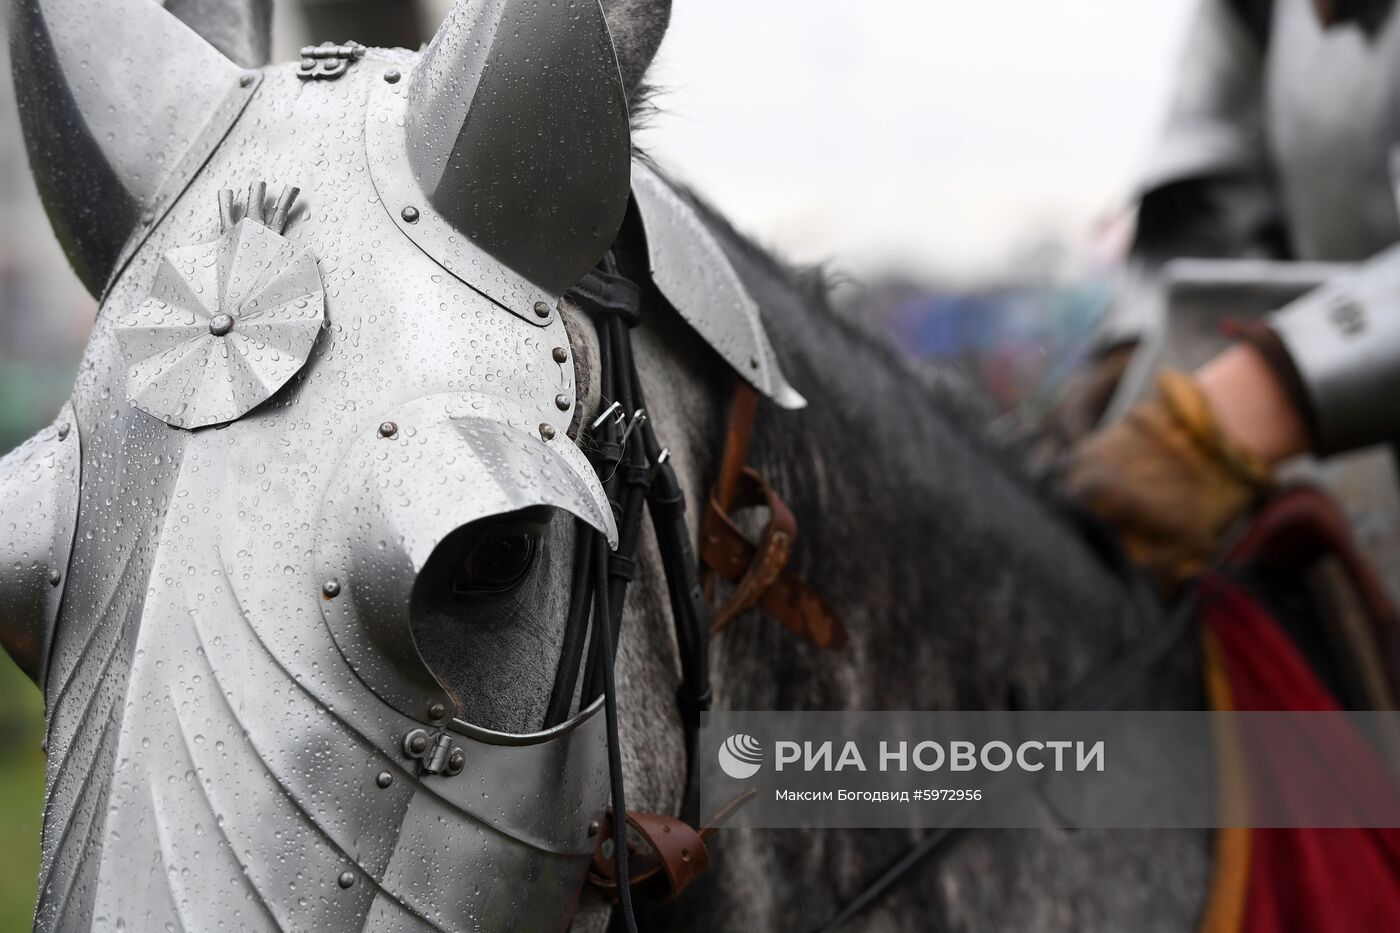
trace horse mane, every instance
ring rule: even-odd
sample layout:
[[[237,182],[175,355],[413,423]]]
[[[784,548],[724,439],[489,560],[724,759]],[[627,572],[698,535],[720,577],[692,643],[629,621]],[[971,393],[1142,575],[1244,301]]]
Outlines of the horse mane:
[[[1020,457],[989,432],[974,392],[933,377],[867,319],[831,300],[832,271],[826,267],[794,268],[757,246],[692,192],[690,198],[756,302],[785,375],[810,404],[797,412],[760,405],[749,461],[781,493],[799,522],[790,568],[815,588],[842,619],[852,638],[839,652],[816,648],[760,614],[737,620],[711,643],[716,707],[748,710],[1051,709],[1159,621],[1133,600],[1120,563],[1036,482]],[[970,837],[881,902],[886,917],[973,918],[992,911],[1017,915],[1007,928],[1047,928],[1058,923],[1054,898],[1019,908],[979,892],[975,881],[993,863],[1008,890],[1059,890],[1072,879],[1100,876],[1109,866],[1152,865],[1158,879],[1153,910],[1174,926],[1189,925],[1206,850],[1202,833],[1118,834],[1095,847],[1064,836],[1011,831]],[[664,913],[660,927],[681,931],[816,927],[908,848],[907,834],[794,831],[730,835],[712,855],[712,872],[699,883],[711,911]],[[1183,642],[1134,701],[1141,708],[1180,709],[1200,694],[1195,645]],[[1087,929],[1114,928],[1144,908],[1110,891],[1075,908]],[[821,886],[773,886],[772,878],[823,878]]]
[[[981,388],[947,368],[922,363],[902,348],[872,318],[833,300],[834,291],[848,276],[829,263],[801,265],[789,263],[736,228],[731,221],[691,187],[676,184],[683,197],[697,211],[731,257],[740,255],[749,269],[740,272],[758,304],[765,323],[781,324],[795,315],[809,333],[821,333],[829,341],[844,348],[854,348],[891,378],[891,388],[898,388],[902,405],[918,407],[925,415],[941,419],[968,444],[976,447],[996,468],[1037,496],[1055,498],[1042,473],[1032,471],[1027,462],[1027,451],[1041,440],[1040,432],[1030,428],[1014,434],[994,434],[987,425],[998,415],[994,403]],[[775,349],[781,360],[791,352],[791,347],[774,337]],[[665,174],[647,155],[640,155],[655,171]],[[841,370],[831,374],[840,382]]]

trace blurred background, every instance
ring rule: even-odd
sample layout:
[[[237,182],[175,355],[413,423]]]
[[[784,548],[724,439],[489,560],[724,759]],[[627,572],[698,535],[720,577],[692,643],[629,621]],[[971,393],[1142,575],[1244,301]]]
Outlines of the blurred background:
[[[1133,182],[1160,126],[1192,3],[1184,0],[983,0],[974,4],[940,0],[787,0],[674,0],[673,21],[653,73],[657,109],[639,135],[640,145],[763,244],[794,263],[824,263],[837,277],[841,302],[874,318],[901,344],[919,357],[966,371],[1009,413],[1051,405],[1107,300],[1110,279],[1128,245]],[[0,279],[0,454],[48,422],[66,397],[95,309],[52,236],[30,180],[10,83],[6,40],[0,47]],[[34,897],[43,784],[42,699],[7,657],[0,660],[0,930],[27,929]],[[384,46],[406,40],[356,31],[356,5],[377,0],[276,0],[274,60],[295,60],[300,45],[332,39]],[[413,18],[403,35],[430,35],[450,1],[382,0]]]

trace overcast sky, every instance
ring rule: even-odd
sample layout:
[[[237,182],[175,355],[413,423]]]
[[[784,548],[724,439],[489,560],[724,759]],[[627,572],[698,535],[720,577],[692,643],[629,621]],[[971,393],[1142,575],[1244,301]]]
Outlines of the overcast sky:
[[[1009,252],[1046,233],[1084,244],[1096,224],[1122,207],[1162,119],[1193,0],[718,0],[674,0],[673,22],[653,75],[667,92],[658,99],[663,109],[642,138],[646,147],[704,192],[744,228],[795,259],[832,258],[858,271],[890,266],[975,276],[1002,264]]]
[[[1088,254],[1094,231],[1128,204],[1134,178],[1161,123],[1188,19],[1197,0],[673,0],[673,20],[654,72],[661,110],[641,137],[644,147],[706,195],[743,229],[794,260],[828,260],[859,274],[890,270],[931,278],[1002,278],[1010,257],[1048,236]],[[307,39],[291,3],[276,3],[278,56],[292,58]],[[441,13],[452,1],[429,0]]]

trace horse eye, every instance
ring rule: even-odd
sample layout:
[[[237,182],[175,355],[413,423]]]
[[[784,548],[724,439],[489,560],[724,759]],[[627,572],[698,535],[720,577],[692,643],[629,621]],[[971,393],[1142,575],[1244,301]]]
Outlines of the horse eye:
[[[533,564],[539,536],[517,529],[501,529],[487,532],[472,541],[463,557],[453,591],[463,594],[501,593],[514,588],[527,576]]]

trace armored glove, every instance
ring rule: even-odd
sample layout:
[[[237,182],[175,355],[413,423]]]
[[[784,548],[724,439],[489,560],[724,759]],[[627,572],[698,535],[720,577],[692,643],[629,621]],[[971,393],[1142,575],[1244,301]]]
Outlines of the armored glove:
[[[1204,570],[1229,526],[1259,501],[1271,484],[1271,469],[1261,459],[1231,443],[1221,431],[1200,388],[1184,373],[1169,371],[1158,376],[1158,397],[1137,404],[1123,420],[1089,435],[1072,450],[1063,490],[1075,501],[1117,529],[1130,556],[1148,571],[1162,591],[1168,592]]]

